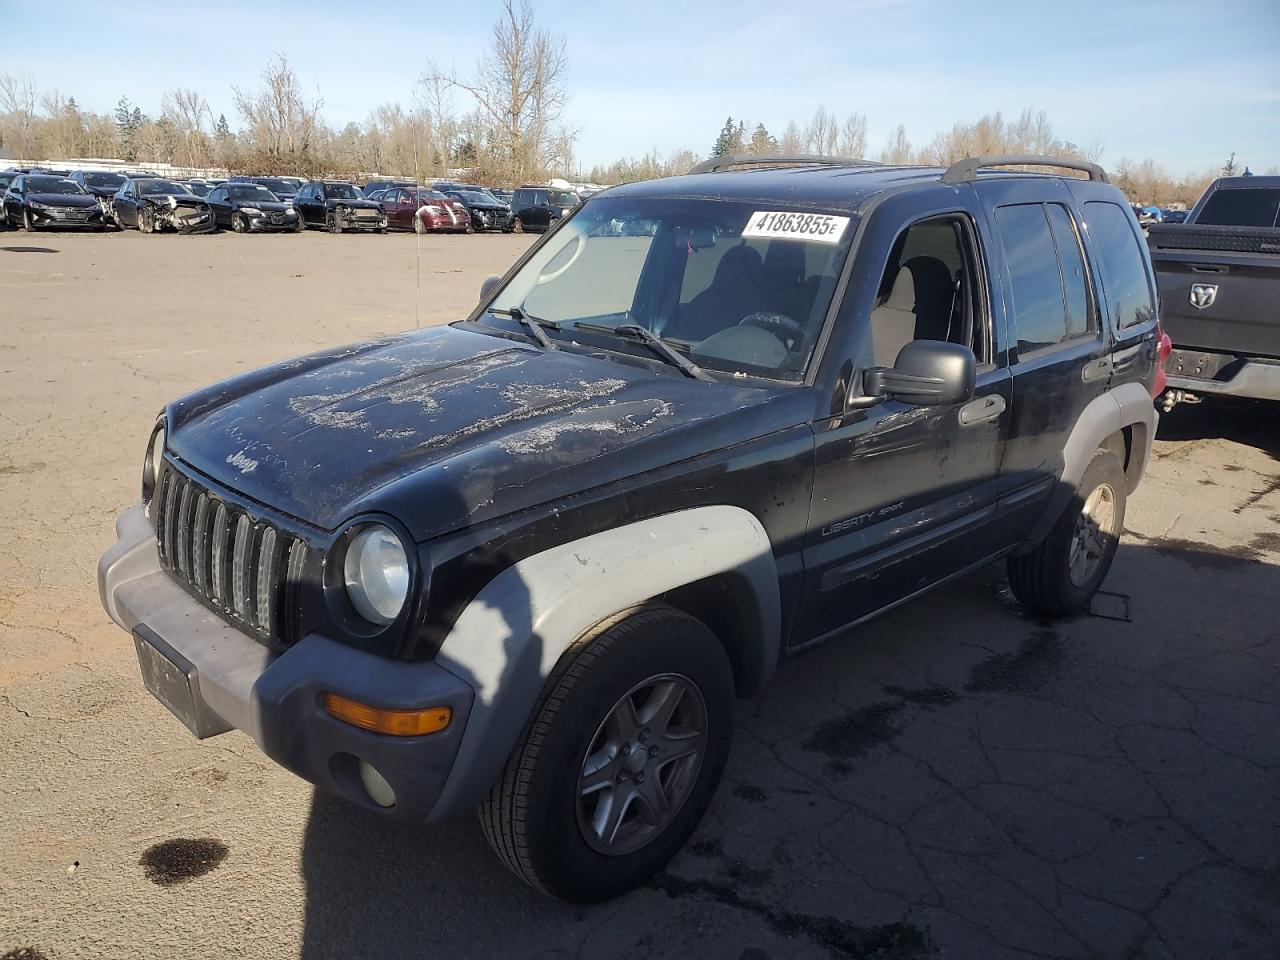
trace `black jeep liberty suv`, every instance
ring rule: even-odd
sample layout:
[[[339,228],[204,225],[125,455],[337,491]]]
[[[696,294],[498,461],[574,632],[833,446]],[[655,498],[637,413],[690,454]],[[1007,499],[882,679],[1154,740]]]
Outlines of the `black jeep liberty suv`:
[[[717,158],[680,177],[616,187],[585,201],[501,277],[487,279],[476,311],[459,323],[315,354],[235,377],[170,403],[158,420],[145,457],[141,503],[125,511],[98,569],[102,602],[113,620],[133,635],[146,687],[201,738],[240,728],[280,765],[371,810],[430,824],[477,808],[493,849],[520,878],[568,901],[604,900],[646,880],[678,850],[707,808],[728,755],[736,698],[760,691],[783,655],[838,634],[947,580],[1006,557],[1012,590],[1027,607],[1054,616],[1085,606],[1109,570],[1123,525],[1126,496],[1140,481],[1154,435],[1158,329],[1151,265],[1131,208],[1097,166],[1047,157],[988,157],[940,168],[894,167],[819,158]],[[1074,169],[1088,178],[1011,170],[1017,164]]]

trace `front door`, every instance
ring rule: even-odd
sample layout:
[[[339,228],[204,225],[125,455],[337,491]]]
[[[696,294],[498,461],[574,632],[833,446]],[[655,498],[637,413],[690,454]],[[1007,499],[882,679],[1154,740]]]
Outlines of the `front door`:
[[[858,255],[877,264],[878,289],[870,289],[860,303],[842,309],[842,321],[859,336],[852,367],[892,366],[903,345],[915,339],[942,340],[972,347],[979,365],[975,397],[961,404],[914,406],[891,398],[860,409],[855,405],[815,424],[815,479],[808,537],[804,557],[806,587],[792,642],[817,640],[987,560],[998,549],[990,535],[996,504],[996,482],[1010,417],[1010,375],[993,348],[992,315],[973,208],[929,210],[932,201],[907,194],[884,203],[872,216]]]

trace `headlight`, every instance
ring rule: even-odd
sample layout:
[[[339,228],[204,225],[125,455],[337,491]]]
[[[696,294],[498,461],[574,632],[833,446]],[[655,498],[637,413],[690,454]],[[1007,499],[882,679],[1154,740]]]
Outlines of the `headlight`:
[[[432,216],[440,216],[443,212],[441,208],[437,205],[427,205],[425,208],[428,214]]]
[[[570,207],[563,207],[561,210],[561,216],[567,216],[570,211]]]
[[[263,213],[260,208],[252,207],[241,207],[239,212],[253,216],[259,216]]]
[[[177,204],[177,200],[175,196],[170,195],[166,198],[168,204],[171,209],[176,209]]]
[[[142,482],[142,503],[149,506],[154,492],[160,466],[162,462],[165,445],[166,433],[164,417],[160,417],[156,422],[144,459]]]
[[[49,209],[48,205],[32,200],[27,203],[32,209],[45,210]]]
[[[344,576],[347,594],[358,613],[370,622],[380,625],[391,624],[402,610],[409,591],[409,565],[406,552],[398,536],[388,528],[380,525],[370,525],[359,532],[349,543],[344,560]]]

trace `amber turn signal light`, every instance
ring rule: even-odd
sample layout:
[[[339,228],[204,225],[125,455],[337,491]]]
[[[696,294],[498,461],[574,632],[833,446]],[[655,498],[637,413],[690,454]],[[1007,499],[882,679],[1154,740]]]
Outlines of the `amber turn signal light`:
[[[325,693],[324,698],[324,708],[330,715],[365,730],[396,736],[415,736],[433,733],[445,729],[451,721],[452,711],[450,707],[440,706],[406,710],[395,710],[372,707],[332,693]]]

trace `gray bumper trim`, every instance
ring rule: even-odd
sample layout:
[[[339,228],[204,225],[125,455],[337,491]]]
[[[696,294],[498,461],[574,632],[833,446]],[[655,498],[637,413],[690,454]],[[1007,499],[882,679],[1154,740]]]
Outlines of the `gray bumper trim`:
[[[404,819],[427,820],[452,770],[475,695],[472,686],[436,662],[402,662],[381,657],[313,633],[278,655],[224,622],[192,598],[160,567],[154,529],[140,506],[126,511],[116,522],[118,541],[99,561],[98,580],[103,607],[117,624],[131,633],[140,624],[195,668],[200,698],[222,721],[249,734],[269,757],[309,781],[367,807]],[[448,705],[453,711],[452,723],[442,732],[418,737],[395,737],[368,732],[333,718],[322,708],[323,693],[337,693],[376,707],[398,709]],[[376,807],[359,781],[358,760],[370,762],[394,788],[398,800],[392,809]]]
[[[1181,390],[1196,394],[1270,400],[1280,400],[1280,361],[1264,359],[1252,359],[1245,362],[1231,379],[1222,381],[1172,375],[1167,376],[1167,388]]]

